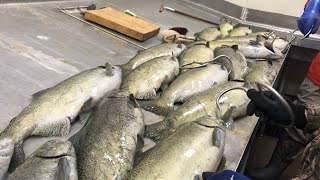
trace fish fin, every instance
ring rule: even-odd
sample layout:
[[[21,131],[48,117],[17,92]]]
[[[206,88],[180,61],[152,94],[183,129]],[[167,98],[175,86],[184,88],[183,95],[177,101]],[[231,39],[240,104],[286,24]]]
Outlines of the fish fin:
[[[12,140],[10,139],[2,139],[4,140],[0,140],[0,179],[5,179],[10,163],[12,157],[14,152],[14,144]]]
[[[78,178],[77,168],[75,158],[69,157],[63,157],[59,159],[58,164],[58,169],[56,173],[56,180],[77,180]]]
[[[220,148],[221,145],[223,145],[223,138],[224,138],[222,130],[218,128],[215,128],[213,132],[212,137],[213,146],[217,146],[216,147]]]
[[[137,99],[156,99],[157,95],[155,90],[153,89],[148,91],[136,93],[138,94],[134,97]]]
[[[94,109],[93,107],[92,109],[85,111],[81,113],[80,113],[78,117],[79,117],[79,122],[82,124],[86,124],[91,114],[93,113]]]
[[[216,172],[219,172],[224,170],[226,166],[225,166],[227,161],[225,156],[223,156],[222,155],[221,160],[217,169]]]
[[[166,85],[162,85],[160,88],[163,93],[168,87],[168,84],[164,84]]]
[[[236,106],[232,105],[231,105],[227,111],[222,115],[220,119],[223,120],[223,124],[226,128],[230,130],[234,130],[235,129],[234,124],[233,117],[232,119],[233,112],[236,108]]]
[[[125,90],[118,90],[120,91],[115,91],[108,96],[108,98],[113,98],[124,97],[128,97],[130,94],[131,93]]]
[[[126,76],[127,78],[127,76],[131,71],[131,67],[127,64],[123,64],[121,65],[117,65],[121,68],[122,74],[122,78],[123,80]]]
[[[92,102],[93,98],[91,97],[89,97],[84,103],[81,108],[81,111],[79,112],[87,110],[92,108],[93,104],[92,106],[93,102],[92,104],[93,100]]]
[[[199,37],[201,33],[202,32],[198,32],[193,35],[197,38],[199,38]]]
[[[54,178],[58,180],[62,180],[69,179],[67,178],[69,173],[70,173],[71,169],[70,165],[66,157],[63,157],[59,159],[58,164],[58,168],[56,172],[56,178]]]
[[[173,105],[173,103],[167,103],[160,100],[162,99],[156,99],[158,100],[148,101],[139,101],[140,106],[147,111],[151,112],[158,115],[162,115],[166,116],[167,115],[174,110]]]
[[[32,135],[47,136],[65,136],[69,134],[71,126],[70,119],[71,118],[66,118],[66,119],[58,121],[54,121],[50,123],[45,123],[37,125],[37,126],[32,133]]]
[[[232,45],[231,47],[234,51],[238,51],[239,50],[239,46],[237,45]]]
[[[86,133],[86,123],[83,128],[82,126],[82,129],[78,132],[69,138],[68,140],[73,146],[75,150],[75,154],[78,155],[80,150],[81,146],[80,142],[82,135]]]
[[[228,120],[232,118],[233,111],[237,108],[235,107],[237,106],[231,105],[226,112],[222,115],[220,119],[226,121],[224,120]]]
[[[267,59],[268,64],[273,65],[273,61],[271,59]]]
[[[32,100],[34,100],[41,96],[43,94],[48,90],[51,88],[47,88],[42,90],[41,90],[33,94],[32,95]]]
[[[214,86],[218,84],[217,82],[213,82],[211,86]]]
[[[207,41],[206,46],[206,47],[210,48],[210,41]]]
[[[227,70],[227,69],[223,64],[219,64],[222,66],[220,66],[222,70]]]
[[[106,75],[109,76],[113,76],[115,73],[114,69],[110,63],[108,62],[105,63]]]
[[[25,154],[23,148],[23,143],[21,142],[18,143],[14,145],[14,150],[11,160],[8,170],[9,173],[12,173],[18,166],[22,164],[25,159]]]
[[[148,125],[146,125],[145,133],[145,137],[148,138],[157,143],[163,134],[163,132],[164,132],[170,128],[167,124],[165,119],[164,121],[163,119],[163,121]]]
[[[144,141],[143,137],[139,134],[137,135],[136,150],[137,152],[142,151],[142,149],[144,146]]]
[[[173,51],[172,54],[172,61],[177,62],[178,62],[178,59],[175,57]]]
[[[139,108],[140,108],[140,105],[139,104],[133,95],[134,94],[130,94],[129,97],[129,102],[134,106],[132,107]]]

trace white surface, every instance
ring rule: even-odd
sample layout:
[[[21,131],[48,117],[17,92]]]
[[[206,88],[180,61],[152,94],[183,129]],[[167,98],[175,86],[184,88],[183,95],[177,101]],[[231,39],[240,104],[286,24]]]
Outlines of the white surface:
[[[227,1],[240,6],[258,10],[269,12],[276,13],[293,16],[298,17],[300,17],[303,12],[304,5],[307,0],[225,0]]]

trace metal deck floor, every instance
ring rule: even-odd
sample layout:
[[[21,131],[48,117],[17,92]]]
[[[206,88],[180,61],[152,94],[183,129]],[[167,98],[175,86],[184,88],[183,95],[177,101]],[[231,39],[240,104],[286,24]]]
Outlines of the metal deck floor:
[[[159,7],[162,1],[158,0],[136,0],[133,4],[131,0],[103,1],[66,1],[13,4],[0,4],[0,52],[1,56],[0,71],[0,132],[6,127],[11,119],[19,113],[30,101],[32,94],[38,91],[49,87],[74,74],[83,70],[101,65],[108,61],[114,64],[121,64],[126,62],[135,55],[139,48],[123,41],[115,38],[101,31],[68,16],[60,12],[57,7],[80,6],[96,3],[98,7],[110,6],[120,10],[128,9],[134,12],[143,19],[147,20],[156,24],[165,29],[176,26],[187,27],[192,34],[212,25],[201,22],[179,15],[168,12],[158,13]],[[227,143],[225,152],[227,160],[226,168],[235,170],[244,151],[256,122],[256,117],[248,117],[236,122],[236,131],[227,133]],[[195,15],[205,17],[217,22],[220,18],[195,8],[176,1],[168,1],[167,5],[183,10],[193,12]],[[25,141],[24,145],[27,156],[49,139],[54,139],[58,137],[45,138],[41,137],[32,137]],[[146,47],[150,47],[161,42],[159,38],[155,37],[140,44]],[[62,137],[59,139],[67,139],[81,128],[82,124],[76,123],[68,137]],[[147,124],[160,119],[150,113],[146,113]]]

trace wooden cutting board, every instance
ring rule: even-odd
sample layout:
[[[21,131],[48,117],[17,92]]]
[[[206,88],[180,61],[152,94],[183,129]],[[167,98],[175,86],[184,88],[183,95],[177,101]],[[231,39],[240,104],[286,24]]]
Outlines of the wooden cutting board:
[[[85,14],[84,18],[88,20],[96,23],[116,31],[121,33],[138,40],[140,41],[144,41],[158,34],[160,29],[160,27],[151,23],[145,21],[141,19],[130,16],[122,12],[113,9],[109,7],[106,8],[97,10],[90,10],[85,12]]]

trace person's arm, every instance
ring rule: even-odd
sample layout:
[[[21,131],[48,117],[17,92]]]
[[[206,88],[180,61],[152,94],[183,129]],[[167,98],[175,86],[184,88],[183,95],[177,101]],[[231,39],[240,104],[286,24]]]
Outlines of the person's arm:
[[[320,0],[308,0],[305,6],[304,12],[303,13],[297,22],[298,22],[298,26],[301,32],[305,35],[309,33],[309,31],[311,31],[310,34],[312,34],[316,33],[319,27],[320,23]]]

